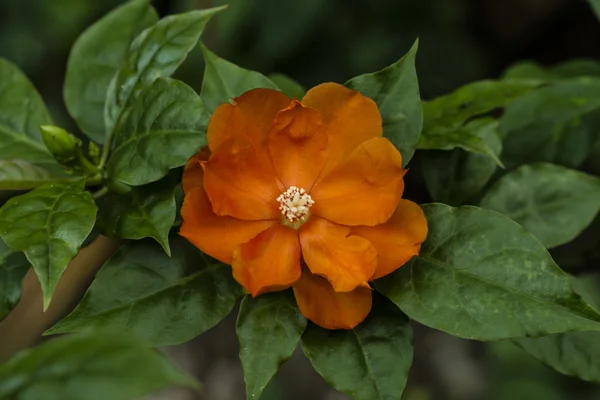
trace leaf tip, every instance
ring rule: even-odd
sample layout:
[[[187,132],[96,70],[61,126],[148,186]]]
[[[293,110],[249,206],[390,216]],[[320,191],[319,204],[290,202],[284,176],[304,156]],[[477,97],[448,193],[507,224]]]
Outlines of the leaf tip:
[[[43,312],[45,313],[48,309],[52,299],[52,295],[51,294],[49,295],[44,294],[43,297]]]

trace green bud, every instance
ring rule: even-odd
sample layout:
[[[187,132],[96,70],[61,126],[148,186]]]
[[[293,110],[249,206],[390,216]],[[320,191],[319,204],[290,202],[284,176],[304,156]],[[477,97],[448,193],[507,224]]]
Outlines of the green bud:
[[[58,162],[66,166],[71,166],[74,164],[78,157],[82,143],[79,139],[62,128],[49,125],[42,125],[40,129],[46,147]]]
[[[90,141],[88,145],[88,154],[92,160],[93,160],[97,163],[98,163],[100,155],[100,149],[97,144],[92,141]]]

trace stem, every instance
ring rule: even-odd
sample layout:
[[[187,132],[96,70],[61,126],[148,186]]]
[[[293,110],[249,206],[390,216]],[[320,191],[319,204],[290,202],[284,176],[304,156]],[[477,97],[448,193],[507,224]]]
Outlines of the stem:
[[[89,177],[86,181],[86,185],[89,186],[98,186],[103,183],[104,179],[102,174],[99,171],[96,175]]]
[[[80,166],[87,172],[91,175],[96,175],[99,171],[98,167],[93,164],[82,154],[81,154],[79,158]]]
[[[105,186],[106,187],[103,187],[91,195],[95,199],[101,198],[109,192],[109,188]]]
[[[105,142],[103,146],[102,151],[100,162],[98,166],[99,169],[103,169],[108,159],[110,151],[110,149],[112,145],[113,135],[114,130],[110,130],[112,131],[107,135]]]
[[[122,242],[111,240],[103,236],[99,237],[87,247],[81,249],[78,255],[70,262],[54,292],[51,304],[46,312],[42,312],[42,293],[35,274],[30,269],[23,282],[23,294],[18,304],[0,325],[0,364],[18,351],[34,345],[42,339],[42,333],[71,311],[82,297],[99,269],[116,251]]]

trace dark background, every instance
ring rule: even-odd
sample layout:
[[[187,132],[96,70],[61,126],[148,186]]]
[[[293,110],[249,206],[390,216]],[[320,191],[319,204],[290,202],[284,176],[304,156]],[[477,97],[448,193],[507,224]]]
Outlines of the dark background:
[[[220,56],[246,68],[266,73],[279,72],[292,76],[307,88],[324,81],[344,82],[353,76],[383,68],[403,55],[418,37],[420,42],[417,66],[423,99],[429,99],[448,92],[463,84],[474,80],[497,77],[508,65],[519,60],[532,59],[546,65],[581,57],[600,59],[600,26],[585,0],[231,0],[229,9],[215,18],[203,36],[205,43]],[[509,342],[488,345],[460,340],[415,324],[416,357],[404,400],[455,399],[525,400],[600,399],[600,391],[596,386],[579,382],[555,373],[523,353]],[[69,49],[80,32],[121,1],[117,0],[0,0],[0,54],[22,68],[44,97],[58,125],[75,130],[62,101],[62,86]],[[177,390],[157,395],[153,399],[186,400],[190,399],[231,400],[244,399],[233,315],[218,327],[189,344],[164,350],[184,368],[198,376],[206,384],[202,396]],[[347,398],[331,390],[312,370],[299,352],[284,367],[264,396],[264,400],[302,399],[331,400]],[[153,2],[160,15],[225,4],[221,0],[162,0]],[[195,50],[176,75],[198,90],[201,86],[203,68],[200,50]],[[415,200],[427,201],[427,193],[417,184],[411,192]],[[421,181],[415,164],[413,169],[411,181]]]

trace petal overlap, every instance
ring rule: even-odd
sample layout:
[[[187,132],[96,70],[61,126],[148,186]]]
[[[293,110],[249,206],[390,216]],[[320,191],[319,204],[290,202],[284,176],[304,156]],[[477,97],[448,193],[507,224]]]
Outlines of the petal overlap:
[[[303,257],[308,267],[312,273],[325,277],[331,284],[335,291],[342,292],[352,291],[359,286],[366,286],[369,279],[375,271],[377,264],[377,252],[369,241],[361,237],[351,234],[350,228],[334,224],[319,218],[312,218],[299,229]]]
[[[234,251],[232,265],[233,277],[254,296],[271,291],[281,290],[289,287],[300,278],[301,271],[300,264],[300,246],[297,232],[287,227],[277,224],[264,231],[249,241],[238,246]]]
[[[347,159],[340,163],[317,183],[310,193],[315,203],[311,211],[314,215],[342,225],[375,225],[387,221],[394,211],[402,195],[404,186],[403,178],[405,171],[402,167],[402,161],[401,156],[397,149],[385,138],[375,138],[364,142],[357,147]]]
[[[270,130],[269,141],[269,151],[278,177],[286,187],[297,186],[309,191],[320,174],[327,159],[328,151],[328,143],[322,119],[319,113],[315,110],[304,106],[298,101],[293,101],[291,105],[278,113]]]
[[[371,310],[372,302],[372,292],[370,288],[361,286],[350,292],[336,292],[327,280],[304,270],[301,277],[293,286],[294,292],[299,308],[303,315],[321,327],[328,329],[351,329],[364,320]]]

